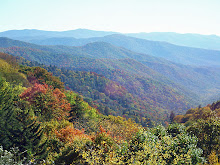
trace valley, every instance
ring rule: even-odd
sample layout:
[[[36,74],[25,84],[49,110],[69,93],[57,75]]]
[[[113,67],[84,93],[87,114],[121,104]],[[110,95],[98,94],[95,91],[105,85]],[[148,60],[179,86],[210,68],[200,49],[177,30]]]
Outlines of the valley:
[[[64,36],[57,32],[52,33],[37,31],[32,31],[35,35],[24,32],[20,34],[16,31],[5,33],[9,36],[0,37],[0,105],[1,123],[0,130],[3,134],[0,138],[1,144],[11,153],[10,147],[14,145],[19,146],[19,151],[24,152],[20,158],[21,162],[31,162],[31,155],[25,152],[26,148],[35,155],[35,162],[40,163],[46,160],[50,164],[57,164],[84,163],[118,162],[131,164],[133,159],[138,163],[152,163],[154,159],[150,158],[143,161],[146,153],[152,156],[156,153],[161,153],[157,161],[166,164],[171,164],[177,161],[187,161],[184,157],[179,158],[180,155],[189,155],[191,164],[204,163],[206,158],[211,163],[214,150],[217,154],[219,144],[208,140],[204,140],[200,137],[210,133],[215,141],[218,140],[219,126],[219,106],[220,92],[220,81],[219,50],[212,50],[173,45],[173,44],[130,37],[112,32],[105,32],[90,33],[90,31],[79,30],[79,31],[66,32]],[[165,158],[163,153],[169,151],[170,159]],[[175,150],[181,145],[184,151]],[[79,38],[66,37],[72,34]],[[103,154],[107,155],[108,159],[103,158]],[[158,142],[153,144],[152,139]],[[35,142],[32,146],[29,141]],[[110,156],[113,151],[115,156]],[[209,132],[212,128],[218,128]],[[16,138],[21,136],[26,138]],[[37,150],[36,146],[41,146]]]

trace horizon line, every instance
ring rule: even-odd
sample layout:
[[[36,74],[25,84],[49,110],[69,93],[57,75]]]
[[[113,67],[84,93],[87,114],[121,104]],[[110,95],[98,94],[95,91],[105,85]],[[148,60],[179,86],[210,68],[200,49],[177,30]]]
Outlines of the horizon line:
[[[195,34],[209,36],[219,36],[220,38],[220,33],[219,35],[217,34],[210,33],[210,34],[197,33],[191,32],[182,32],[166,31],[154,31],[146,32],[142,31],[138,32],[130,32],[126,33],[117,31],[99,30],[90,29],[86,28],[79,28],[68,30],[49,30],[37,29],[33,28],[35,29],[29,28],[31,29],[25,28],[23,29],[12,29],[1,31],[0,32],[1,33],[7,32],[10,31],[17,31],[32,30],[42,31],[49,32],[64,32],[71,31],[82,30],[86,30],[100,32],[108,32],[113,33],[128,34],[134,34],[149,33],[169,33],[184,34]]]

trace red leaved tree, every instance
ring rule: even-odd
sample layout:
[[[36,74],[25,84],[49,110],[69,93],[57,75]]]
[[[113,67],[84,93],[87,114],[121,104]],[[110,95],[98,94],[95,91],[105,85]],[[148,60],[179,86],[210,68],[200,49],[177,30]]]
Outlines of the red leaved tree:
[[[35,83],[34,86],[27,88],[20,96],[20,98],[27,101],[32,105],[36,116],[39,116],[42,120],[46,120],[47,121],[52,119],[55,118],[59,120],[60,120],[66,117],[71,108],[69,103],[68,102],[65,98],[66,97],[64,93],[59,90],[58,88],[54,89],[46,84],[39,84]]]
[[[75,128],[71,126],[66,126],[68,127],[63,128],[58,131],[55,131],[56,136],[58,137],[60,141],[64,142],[69,143],[73,142],[76,138],[82,139],[83,138],[90,139],[90,136],[85,134],[83,128],[82,130],[76,129]]]

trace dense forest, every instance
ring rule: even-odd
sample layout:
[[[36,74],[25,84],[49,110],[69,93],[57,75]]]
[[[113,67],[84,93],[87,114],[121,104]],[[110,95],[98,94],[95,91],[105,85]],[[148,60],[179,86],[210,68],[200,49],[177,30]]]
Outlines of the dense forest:
[[[137,104],[132,106],[133,112],[127,115],[134,116],[137,113],[146,118],[152,118],[152,121],[161,122],[167,119],[169,114],[169,110],[173,110],[179,113],[193,106],[196,101],[195,97],[192,98],[193,94],[174,83],[162,75],[156,72],[145,65],[139,62],[129,58],[121,59],[89,58],[85,52],[77,53],[78,51],[71,49],[72,54],[60,53],[67,47],[57,46],[59,47],[53,46],[51,47],[35,45],[17,41],[12,42],[11,40],[7,39],[3,41],[2,47],[21,44],[22,47],[16,47],[0,48],[4,51],[15,56],[19,56],[29,60],[38,62],[48,66],[52,65],[61,68],[64,73],[55,75],[60,77],[64,83],[75,82],[79,85],[82,83],[78,81],[73,81],[74,78],[74,72],[79,71],[94,72],[99,75],[103,75],[110,80],[125,90],[128,95],[132,95]],[[67,73],[64,69],[75,71]],[[85,81],[85,82],[89,83],[89,76]],[[100,92],[106,95],[105,91],[98,91]],[[104,86],[100,83],[95,86]],[[131,54],[133,53],[127,50],[126,52]],[[69,73],[72,73],[73,75],[69,77]],[[66,79],[63,75],[67,74]],[[83,83],[87,86],[90,84]],[[153,58],[149,57],[149,61]],[[50,69],[53,73],[53,68]],[[114,110],[117,111],[118,108]]]
[[[193,48],[174,45],[167,43],[140,39],[118,34],[98,32],[96,37],[91,36],[82,38],[60,37],[61,33],[54,32],[52,36],[47,36],[48,32],[43,32],[41,36],[19,36],[19,32],[14,32],[19,40],[7,38],[11,31],[4,37],[0,37],[0,153],[0,164],[55,164],[59,165],[82,164],[190,164],[219,164],[220,124],[220,101],[216,101],[220,96],[220,78],[219,57],[220,51]],[[67,33],[67,37],[70,33],[81,34],[73,31]],[[18,41],[23,39],[28,42]]]
[[[140,116],[138,109],[145,105],[141,101],[137,100],[121,85],[101,75],[91,72],[73,71],[52,66],[45,66],[39,67],[39,64],[29,62],[19,57],[15,57],[4,53],[0,53],[0,145],[0,164],[114,164],[219,164],[220,152],[220,122],[219,118],[220,106],[218,101],[204,107],[200,106],[188,110],[185,115],[176,115],[173,111],[169,116],[169,120],[163,125],[152,125],[148,116]],[[133,112],[132,108],[135,104],[137,108]],[[140,121],[134,117],[138,114]],[[97,86],[98,81],[103,85]]]

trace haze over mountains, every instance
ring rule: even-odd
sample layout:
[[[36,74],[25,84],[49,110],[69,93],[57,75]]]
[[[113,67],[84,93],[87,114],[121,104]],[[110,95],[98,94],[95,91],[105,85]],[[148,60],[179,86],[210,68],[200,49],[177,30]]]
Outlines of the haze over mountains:
[[[62,32],[54,32],[34,30],[9,31],[0,33],[0,51],[16,56],[20,56],[31,61],[36,61],[48,65],[53,65],[75,71],[95,72],[123,87],[132,96],[133,100],[139,100],[139,105],[144,105],[142,101],[146,103],[144,111],[149,113],[156,109],[155,113],[167,114],[172,110],[178,113],[182,113],[190,107],[195,106],[220,99],[220,51],[217,50],[218,40],[220,41],[220,37],[197,35],[182,35],[173,33],[161,34],[161,39],[157,33],[149,35],[143,34],[128,34],[124,35],[111,32],[107,32],[79,29],[77,30]],[[210,45],[215,46],[213,43],[217,44],[215,50],[207,49]],[[176,43],[161,42],[172,38]],[[178,42],[182,45],[187,43],[190,47],[174,45]],[[149,38],[153,40],[154,36],[158,41],[145,40],[140,38]],[[207,47],[203,46],[204,42],[208,42]],[[194,44],[201,48],[193,48]],[[164,37],[170,35],[174,37]],[[90,89],[95,89],[92,85]],[[130,37],[131,35],[139,38]],[[192,42],[185,42],[188,40]]]
[[[10,31],[0,33],[0,36],[2,36],[20,40],[41,45],[54,45],[77,46],[82,46],[88,43],[95,42],[107,42],[119,47],[123,47],[130,50],[140,53],[142,53],[164,58],[171,61],[187,65],[204,66],[220,66],[220,55],[220,51],[217,51],[220,41],[220,37],[216,36],[195,35],[189,34],[183,34],[167,33],[163,33],[159,35],[161,33],[151,33],[156,35],[148,35],[150,36],[156,36],[154,40],[162,40],[166,41],[164,38],[172,39],[177,42],[181,45],[186,45],[187,42],[189,47],[180,46],[171,44],[166,42],[153,41],[126,36],[121,34],[117,34],[113,32],[92,31],[90,30],[78,29],[78,30],[59,32],[44,31],[32,30]],[[209,50],[205,49],[207,45],[216,45],[215,48],[217,50]],[[138,36],[141,38],[147,38],[145,32],[143,35],[139,34],[129,34],[133,36]],[[202,48],[191,48],[195,45],[198,45],[198,40],[201,44],[197,46]],[[180,44],[179,40],[184,40]],[[153,37],[149,38],[153,40]],[[158,37],[161,36],[161,39]]]
[[[47,31],[32,29],[27,29],[23,30],[11,30],[3,32],[0,33],[0,36],[3,37],[7,37],[15,39],[24,40],[28,40],[40,38],[46,39],[44,38],[59,37],[66,37],[83,38],[98,37],[102,37],[107,35],[116,34],[116,32],[115,32],[95,31],[86,29],[80,29],[65,31]]]
[[[153,32],[147,33],[141,32],[143,33],[126,33],[123,34],[126,35],[132,37],[149,40],[156,41],[162,41],[167,42],[178,45],[191,47],[202,48],[207,49],[220,50],[220,37],[216,35],[205,35],[189,33],[183,34],[171,32]],[[11,30],[3,32],[0,32],[0,37],[7,37],[20,40],[32,42],[30,41],[33,40],[33,42],[37,42],[39,40],[44,40],[50,38],[75,38],[77,39],[84,38],[103,37],[107,35],[118,34],[122,34],[124,33],[101,31],[98,31],[86,29],[80,29],[65,31],[47,31],[32,29],[27,29],[23,30]]]
[[[190,33],[182,34],[171,32],[153,32],[149,33],[134,33],[126,34],[129,36],[144,39],[156,41],[163,41],[178,45],[186,46],[191,47],[202,48],[207,49],[220,50],[220,37],[216,35],[206,35],[196,34]]]

